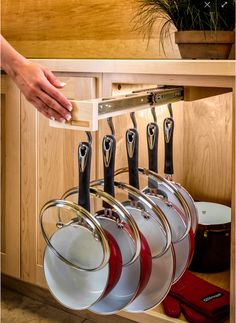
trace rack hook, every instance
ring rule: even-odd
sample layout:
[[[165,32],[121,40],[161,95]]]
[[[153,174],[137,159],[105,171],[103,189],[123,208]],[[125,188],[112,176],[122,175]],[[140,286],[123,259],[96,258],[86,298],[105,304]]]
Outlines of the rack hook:
[[[111,131],[111,133],[114,137],[115,135],[115,130],[113,122],[112,117],[108,117],[110,118],[107,118],[107,122]]]
[[[86,131],[86,133],[88,140],[89,144],[92,145],[92,136],[90,131]]]
[[[173,118],[173,113],[172,104],[170,103],[168,103],[168,107],[169,113],[171,118]]]
[[[157,117],[156,113],[155,106],[153,106],[151,107],[151,111],[154,121],[154,123],[157,123]]]
[[[137,123],[135,115],[135,112],[131,112],[130,115],[131,119],[133,123],[134,128],[137,129]]]

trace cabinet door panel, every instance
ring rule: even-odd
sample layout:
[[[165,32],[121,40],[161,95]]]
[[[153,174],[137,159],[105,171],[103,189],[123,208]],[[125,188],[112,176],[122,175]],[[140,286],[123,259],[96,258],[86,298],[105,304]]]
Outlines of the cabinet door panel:
[[[185,146],[184,155],[184,160],[189,162],[186,164],[184,183],[187,190],[193,195],[196,200],[207,201],[213,201],[231,206],[232,188],[231,190],[232,166],[232,154],[231,150],[232,144],[232,111],[231,93],[225,94],[192,102],[188,102],[184,103],[185,112],[184,117]]]
[[[63,193],[68,189],[74,186],[78,185],[77,149],[78,143],[82,140],[87,140],[86,136],[83,132],[53,128],[49,126],[49,121],[35,110],[23,97],[22,100],[22,128],[21,132],[22,140],[22,209],[22,224],[23,228],[22,239],[22,279],[36,284],[45,285],[42,268],[43,254],[45,247],[39,224],[39,213],[42,206],[51,199],[60,198]],[[85,77],[64,77],[60,80],[67,82],[67,85],[63,91],[67,97],[84,99],[91,98],[96,96],[96,85],[95,78]],[[91,178],[95,178],[95,154],[93,154]],[[93,144],[93,148],[95,151],[96,142],[94,139]]]
[[[19,278],[20,276],[20,92],[16,86],[6,75],[2,76],[1,103],[1,270],[5,274]]]

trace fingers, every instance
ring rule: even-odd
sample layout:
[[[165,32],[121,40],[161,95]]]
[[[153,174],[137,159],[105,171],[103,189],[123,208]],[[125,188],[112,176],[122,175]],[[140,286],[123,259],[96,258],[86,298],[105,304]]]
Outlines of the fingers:
[[[65,123],[65,119],[61,117],[61,115],[51,108],[46,105],[45,103],[40,100],[40,98],[34,98],[31,102],[36,108],[36,109],[46,117],[52,119],[50,120],[55,120],[59,122]]]
[[[59,81],[52,72],[46,68],[43,69],[43,70],[46,77],[50,83],[54,86],[58,88],[63,88],[66,84],[67,83],[61,82],[60,83],[60,79]]]
[[[63,87],[63,85],[48,69],[40,65],[31,63],[21,64],[18,69],[15,75],[15,81],[18,86],[28,101],[35,105],[38,110],[48,117],[49,116],[57,120],[62,122],[66,120],[70,120],[71,116],[72,106],[70,102],[63,94],[58,91],[57,87]]]
[[[53,110],[59,114],[63,119],[68,121],[71,119],[71,115],[69,111],[62,106],[55,100],[50,96],[45,93],[46,92],[40,91],[38,95],[39,99],[49,108]]]
[[[31,100],[30,102],[34,105],[36,109],[46,117],[51,119],[53,120],[51,116],[46,109],[44,109],[42,105],[38,102],[36,101],[38,100]]]
[[[45,92],[52,98],[57,101],[60,105],[69,111],[73,110],[72,109],[72,106],[69,100],[61,93],[49,82],[46,79],[45,82],[42,82],[41,87],[41,89]]]

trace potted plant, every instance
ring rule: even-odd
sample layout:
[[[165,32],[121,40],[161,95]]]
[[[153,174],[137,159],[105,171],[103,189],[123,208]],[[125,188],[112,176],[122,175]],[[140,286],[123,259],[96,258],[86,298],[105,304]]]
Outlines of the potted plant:
[[[176,27],[175,40],[179,47],[180,53],[183,58],[214,59],[224,59],[228,58],[232,45],[235,39],[234,29],[235,27],[235,0],[183,0],[138,0],[139,4],[138,11],[136,16],[137,20],[136,25],[146,35],[150,36],[152,28],[157,19],[163,18],[164,22],[161,29],[161,39],[163,45],[163,39],[169,31],[172,24]]]

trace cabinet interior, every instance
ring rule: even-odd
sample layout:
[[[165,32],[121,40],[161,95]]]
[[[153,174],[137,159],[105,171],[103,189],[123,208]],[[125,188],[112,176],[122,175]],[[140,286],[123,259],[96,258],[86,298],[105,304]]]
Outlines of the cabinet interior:
[[[42,236],[38,219],[40,209],[48,200],[58,198],[68,189],[78,184],[77,155],[77,146],[80,141],[86,140],[85,132],[53,128],[49,127],[48,120],[39,114],[24,98],[9,80],[6,83],[6,94],[1,95],[2,108],[1,113],[1,157],[6,155],[7,159],[2,158],[1,173],[1,218],[2,222],[1,235],[3,262],[3,272],[8,275],[38,286],[46,287],[42,268],[45,243]],[[208,92],[203,91],[202,98],[207,92],[210,96],[198,100],[180,101],[172,104],[175,122],[174,145],[174,180],[180,183],[188,190],[195,200],[216,202],[231,206],[232,185],[232,146],[233,120],[232,92],[226,93],[212,87]],[[154,87],[158,85],[150,82],[161,82],[162,78],[140,76],[118,75],[111,76],[106,74],[84,73],[61,72],[57,74],[62,82],[66,82],[67,86],[63,91],[66,96],[73,99],[90,99],[98,97],[129,93],[134,90]],[[127,162],[125,142],[125,132],[132,124],[129,113],[113,118],[116,135],[117,147],[116,169],[127,166]],[[99,130],[93,134],[93,142],[92,179],[103,177],[101,146],[103,135],[111,133],[106,120],[99,120]],[[147,167],[147,156],[146,129],[147,123],[153,120],[150,108],[136,113],[140,141],[139,162],[140,166]],[[156,308],[141,315],[128,314],[122,311],[119,315],[129,318],[138,322],[160,322],[172,322],[163,313],[160,305]],[[156,107],[157,120],[159,127],[159,173],[163,176],[164,160],[163,120],[170,114],[166,106]],[[230,273],[228,271],[215,274],[198,274],[203,278],[227,290],[230,289]],[[4,207],[5,194],[8,198],[7,211]],[[234,300],[234,288],[231,282],[231,295]],[[182,79],[178,79],[177,85],[181,85]],[[232,265],[231,278],[235,270]],[[6,154],[6,146],[10,151]]]
[[[175,121],[174,140],[174,174],[173,179],[181,184],[186,188],[196,201],[207,201],[224,204],[231,207],[231,165],[232,155],[231,151],[232,143],[232,100],[231,93],[223,94],[190,102],[182,101],[172,104],[173,112],[173,116]],[[117,143],[117,150],[116,169],[127,166],[126,150],[124,138],[126,129],[133,126],[129,114],[113,118]],[[140,144],[139,157],[139,163],[141,167],[148,167],[147,155],[146,128],[148,122],[153,121],[153,119],[150,108],[136,113]],[[164,176],[164,149],[163,126],[164,118],[169,116],[167,105],[156,107],[157,120],[159,128],[159,150],[158,155],[159,163],[159,173]],[[225,271],[218,273],[211,274],[195,273],[200,277],[229,291],[230,289],[230,271]],[[125,94],[143,88],[155,87],[157,85],[151,84],[122,84],[114,83],[112,89],[112,95]],[[98,153],[100,153],[100,145],[103,136],[110,131],[108,126],[106,120],[101,120],[99,124],[99,128],[97,144]],[[152,312],[164,313],[162,307],[158,306]],[[103,168],[101,163],[99,169],[100,177],[102,177]],[[182,315],[180,319],[185,320]],[[99,161],[102,160],[100,155]]]
[[[231,206],[231,163],[232,155],[231,151],[232,143],[232,112],[231,93],[223,94],[190,102],[182,101],[172,104],[175,123],[174,136],[174,180],[181,183],[190,193],[195,200],[216,202]],[[117,150],[116,169],[127,166],[126,155],[124,140],[126,129],[132,126],[132,122],[129,113],[121,116],[113,118],[116,135],[117,145]],[[148,123],[153,120],[150,108],[136,113],[137,124],[140,137],[139,161],[140,167],[148,167],[147,156],[146,127]],[[159,150],[158,154],[159,164],[159,173],[163,176],[164,164],[164,149],[163,126],[164,118],[169,116],[167,105],[156,107],[157,120],[159,128]],[[157,86],[152,84],[118,84],[114,83],[112,91],[113,95],[130,93],[135,90]],[[104,135],[110,131],[108,126],[106,120],[100,120],[97,147],[99,154],[101,140]],[[102,164],[99,170],[100,178],[102,175]]]

